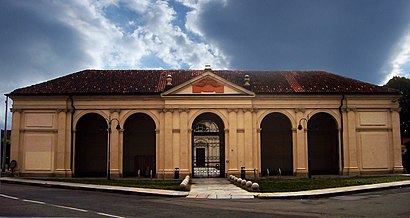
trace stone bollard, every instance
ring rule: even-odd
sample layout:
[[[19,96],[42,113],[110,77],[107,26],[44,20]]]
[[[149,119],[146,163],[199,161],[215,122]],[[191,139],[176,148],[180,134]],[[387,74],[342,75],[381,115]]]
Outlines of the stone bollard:
[[[247,181],[246,184],[246,186],[250,188],[252,186],[252,182],[251,181]]]
[[[242,180],[241,178],[238,178],[237,183],[241,184]]]
[[[241,183],[244,187],[245,186],[247,181],[244,179],[241,181]]]
[[[259,190],[259,184],[257,183],[253,183],[251,186],[252,190]]]
[[[180,186],[180,188],[185,189],[186,189],[190,179],[189,175],[187,175],[181,183]]]

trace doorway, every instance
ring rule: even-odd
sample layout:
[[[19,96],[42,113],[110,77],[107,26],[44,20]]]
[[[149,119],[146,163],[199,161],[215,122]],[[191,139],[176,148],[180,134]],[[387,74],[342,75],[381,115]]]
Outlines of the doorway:
[[[205,113],[200,115],[194,120],[192,128],[192,173],[193,177],[200,178],[207,178],[224,177],[225,170],[224,139],[224,127],[223,122],[220,117],[215,114],[211,113]]]

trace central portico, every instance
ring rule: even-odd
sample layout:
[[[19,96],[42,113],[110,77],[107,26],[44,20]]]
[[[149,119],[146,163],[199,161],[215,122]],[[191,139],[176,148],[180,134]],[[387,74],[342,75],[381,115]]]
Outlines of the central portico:
[[[245,132],[244,121],[246,110],[252,115],[252,99],[256,96],[253,92],[245,88],[232,83],[216,75],[209,71],[203,74],[177,86],[172,86],[173,82],[173,78],[171,74],[167,76],[167,86],[170,88],[161,95],[164,100],[165,107],[164,114],[165,127],[164,128],[165,133],[170,130],[166,129],[167,123],[172,122],[172,136],[173,140],[164,140],[165,150],[169,147],[177,146],[180,151],[172,150],[179,153],[173,156],[173,167],[168,170],[164,164],[165,172],[179,168],[181,173],[188,173],[197,178],[221,177],[225,177],[228,172],[238,173],[241,166],[245,166],[245,159],[239,162],[237,158],[245,158],[245,156],[239,157],[237,155],[239,151],[244,156],[245,148],[245,142],[240,142],[240,150],[236,144],[236,134],[240,134],[242,138]],[[240,127],[236,126],[234,132],[229,133],[230,129],[237,123],[236,115],[232,115],[238,113],[240,109],[242,117]],[[248,156],[248,167],[252,167],[252,155]],[[183,145],[188,145],[188,153],[180,152],[184,150]],[[186,159],[185,154],[191,155],[191,159]],[[250,128],[248,134],[251,135]],[[183,128],[187,125],[188,129]]]

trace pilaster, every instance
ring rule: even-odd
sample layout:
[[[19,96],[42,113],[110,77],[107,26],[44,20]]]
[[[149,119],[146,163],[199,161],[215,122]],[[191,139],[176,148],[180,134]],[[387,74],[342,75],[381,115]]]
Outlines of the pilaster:
[[[240,170],[240,167],[245,167],[245,152],[244,133],[245,133],[244,128],[244,114],[243,110],[238,110],[237,115],[237,120],[236,118],[237,124],[237,129],[236,133],[237,139],[237,145],[238,163],[238,167]]]
[[[345,156],[345,170],[343,171],[349,175],[356,175],[360,174],[359,170],[358,155],[358,150],[356,126],[356,109],[347,109],[347,122],[345,122],[345,134],[347,134],[347,140],[345,140],[344,150]]]
[[[72,170],[71,166],[72,158],[72,153],[73,151],[71,145],[72,137],[71,139],[72,133],[71,128],[72,116],[73,110],[67,110],[66,117],[66,122],[65,133],[66,135],[65,140],[66,138],[65,145],[65,158],[64,167],[66,170],[66,177],[71,177],[72,175]]]
[[[257,109],[253,109],[252,112],[252,156],[253,163],[252,164],[253,168],[257,169],[259,172],[260,166],[260,129],[258,125],[257,124]]]
[[[252,129],[253,125],[252,112],[251,110],[245,110],[244,119],[244,129],[245,131],[244,136],[245,140],[244,144],[245,148],[245,165],[246,169],[254,169],[255,167],[253,163],[253,153],[255,153],[253,150],[253,142],[252,144],[253,137],[253,133]]]
[[[189,147],[188,120],[188,110],[186,109],[182,109],[184,110],[180,110],[180,143],[179,141],[180,147],[180,163],[181,171],[185,171],[186,170],[188,175],[191,172],[189,171],[190,165],[190,159],[191,157],[189,151]]]
[[[180,168],[180,115],[179,110],[173,110],[172,115],[172,156],[173,154],[172,160],[173,164],[172,165],[172,169],[176,168]]]
[[[21,166],[24,166],[23,163],[24,156],[23,151],[24,153],[23,148],[21,148],[22,144],[21,143],[20,135],[22,135],[21,131],[20,133],[21,127],[21,115],[22,111],[19,109],[12,109],[12,121],[11,142],[11,159],[9,160],[16,160],[17,162],[17,167],[20,171],[22,170]]]
[[[393,172],[396,173],[402,173],[403,171],[402,160],[401,147],[400,126],[400,122],[399,109],[392,109],[390,113],[391,115],[392,135],[392,145],[389,150],[393,150]]]
[[[296,111],[296,123],[297,123],[301,122],[301,124],[303,128],[302,130],[297,130],[296,135],[296,151],[297,155],[296,160],[296,174],[299,175],[306,176],[308,173],[308,153],[307,132],[307,123],[304,119],[303,121],[302,118],[306,118],[304,114],[305,110],[303,109],[299,109],[297,110]]]
[[[173,172],[173,141],[172,137],[173,135],[172,130],[173,124],[173,115],[172,110],[168,109],[167,108],[164,112],[164,124],[165,122],[164,131],[164,153],[164,161],[165,161],[164,165],[165,173],[169,173]]]
[[[57,137],[57,142],[55,150],[55,157],[54,155],[55,161],[54,160],[55,165],[55,170],[57,174],[65,174],[66,169],[65,167],[66,159],[70,157],[66,155],[66,123],[67,119],[66,118],[67,110],[58,110],[57,113],[58,120],[57,121],[58,128]]]
[[[120,162],[120,156],[119,152],[120,148],[119,144],[120,144],[119,136],[120,132],[116,129],[117,123],[118,125],[117,120],[119,120],[119,110],[112,109],[111,111],[110,109],[111,127],[111,136],[110,141],[111,139],[110,154],[110,170],[111,174],[115,177],[119,177],[120,173]]]
[[[238,171],[238,154],[237,147],[238,147],[236,134],[237,136],[237,109],[228,109],[229,131],[229,144],[225,146],[227,146],[229,150],[229,171]]]

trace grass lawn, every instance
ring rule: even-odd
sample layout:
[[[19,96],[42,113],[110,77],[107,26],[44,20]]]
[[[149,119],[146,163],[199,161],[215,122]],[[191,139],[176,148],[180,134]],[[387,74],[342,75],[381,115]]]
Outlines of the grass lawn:
[[[50,181],[63,182],[76,183],[89,184],[102,185],[119,186],[132,187],[143,188],[160,189],[173,190],[184,191],[188,191],[188,190],[180,188],[180,184],[183,180],[160,180],[140,179],[136,180],[126,179],[113,179],[109,180],[103,179],[89,179],[71,178],[67,179],[53,178],[49,178],[45,179],[38,179],[41,180]]]
[[[300,191],[309,190],[330,188],[361,185],[380,183],[400,181],[406,180],[410,180],[410,176],[361,176],[359,177],[351,177],[329,178],[311,178],[313,179],[303,178],[299,179],[295,178],[288,179],[284,178],[273,178],[254,180],[252,181],[259,184],[260,192],[285,192]]]

